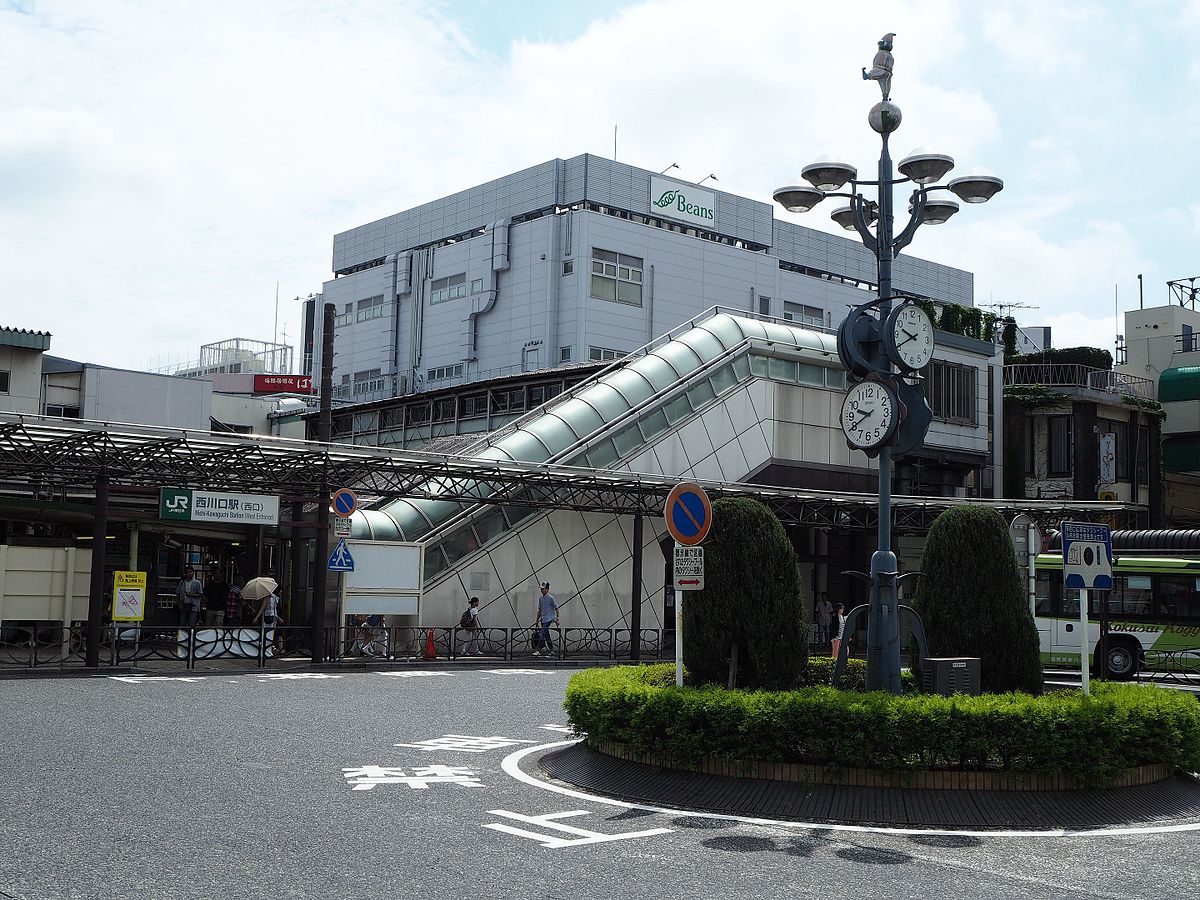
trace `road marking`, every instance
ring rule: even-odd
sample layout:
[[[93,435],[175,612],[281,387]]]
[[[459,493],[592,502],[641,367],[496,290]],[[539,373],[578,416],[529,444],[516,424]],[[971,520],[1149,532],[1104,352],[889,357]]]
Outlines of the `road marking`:
[[[481,787],[482,783],[472,770],[461,767],[453,767],[438,764],[413,768],[413,775],[406,775],[403,769],[395,767],[384,767],[373,765],[367,765],[342,769],[344,776],[354,791],[368,791],[381,784],[406,784],[412,789],[427,790],[431,784],[457,785],[463,787]]]
[[[545,730],[553,731],[565,734],[575,734],[574,730],[571,726],[567,726],[554,724],[546,724],[538,727]]]
[[[535,816],[529,816],[495,808],[488,813],[575,836],[568,838],[539,833],[501,823],[490,823],[480,826],[493,830],[535,840],[544,848],[559,848],[618,841],[669,833],[672,829],[662,828],[616,834],[606,834],[559,823],[554,820],[571,817],[589,815],[589,811],[579,810]]]
[[[460,673],[453,672],[433,671],[379,671],[374,674],[401,678],[420,677],[447,676],[456,676]]]
[[[576,744],[578,739],[544,744],[514,751],[502,760],[502,769],[512,778],[530,786],[580,800],[628,809],[678,816],[681,811],[692,811],[709,819],[753,825],[763,825],[791,829],[813,829],[842,832],[911,835],[954,835],[980,837],[1061,837],[1118,836],[1200,831],[1200,822],[1189,824],[1117,827],[1077,830],[1064,829],[1018,830],[984,830],[855,825],[838,823],[777,820],[678,808],[667,808],[618,800],[539,780],[520,769],[520,761],[530,754]]]
[[[135,676],[103,676],[110,679],[132,684],[147,682],[160,682],[173,681],[191,683],[199,682],[206,679],[202,677],[133,675]]]
[[[515,675],[519,674],[526,675],[543,675],[558,674],[558,670],[546,669],[520,668],[510,668],[506,669],[480,670],[483,672],[499,675]]]
[[[536,742],[531,740],[515,739],[499,736],[484,737],[454,734],[446,734],[441,737],[414,743],[398,743],[393,746],[419,749],[427,751],[449,750],[478,753],[520,744],[531,744]]]
[[[317,679],[333,679],[342,678],[343,676],[339,674],[317,673],[277,673],[273,674],[262,674],[257,676],[261,683],[270,680],[294,680]]]

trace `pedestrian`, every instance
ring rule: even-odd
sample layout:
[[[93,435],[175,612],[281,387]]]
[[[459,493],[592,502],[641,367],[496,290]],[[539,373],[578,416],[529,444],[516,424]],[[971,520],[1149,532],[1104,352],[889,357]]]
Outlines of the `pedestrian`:
[[[242,625],[244,618],[244,602],[241,592],[241,580],[235,575],[234,580],[230,583],[226,601],[226,609],[225,622],[230,625]]]
[[[819,600],[815,608],[815,623],[817,627],[817,635],[818,643],[822,645],[830,640],[830,628],[833,609],[826,592],[820,592]]]
[[[464,633],[462,639],[465,644],[464,655],[484,655],[481,646],[481,627],[478,612],[480,599],[476,596],[469,598],[469,605],[460,618],[460,627]]]
[[[204,595],[203,586],[195,576],[195,570],[188,566],[176,589],[179,612],[179,626],[184,627],[191,627],[197,624]]]
[[[846,624],[845,608],[842,603],[838,603],[835,608],[836,620],[834,627],[836,629],[835,634],[831,642],[831,656],[836,659],[839,655],[844,635]]]
[[[271,630],[279,623],[278,610],[279,598],[274,591],[263,597],[254,619],[255,623],[261,623],[264,630]]]
[[[220,627],[224,625],[226,616],[229,585],[217,574],[204,585],[205,609],[205,620],[207,625]]]
[[[541,595],[538,600],[537,617],[534,628],[539,630],[539,648],[533,651],[534,656],[546,655],[553,656],[554,648],[550,633],[551,624],[557,627],[559,621],[558,612],[558,605],[555,597],[550,592],[550,582],[542,582],[540,586]]]

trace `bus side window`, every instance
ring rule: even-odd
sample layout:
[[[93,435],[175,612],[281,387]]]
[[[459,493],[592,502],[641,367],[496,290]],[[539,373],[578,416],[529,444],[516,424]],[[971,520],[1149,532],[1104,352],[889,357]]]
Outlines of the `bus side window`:
[[[1054,614],[1051,592],[1051,572],[1039,572],[1036,577],[1035,596],[1035,615],[1044,616],[1049,616]]]
[[[1188,616],[1191,612],[1193,577],[1178,575],[1159,575],[1159,609],[1155,611],[1156,615],[1169,617]]]
[[[1063,590],[1062,607],[1062,615],[1073,617],[1079,617],[1079,589],[1067,588]]]
[[[1154,614],[1153,607],[1152,577],[1148,575],[1127,575],[1124,580],[1125,584],[1123,610],[1125,615],[1140,617],[1146,617]]]

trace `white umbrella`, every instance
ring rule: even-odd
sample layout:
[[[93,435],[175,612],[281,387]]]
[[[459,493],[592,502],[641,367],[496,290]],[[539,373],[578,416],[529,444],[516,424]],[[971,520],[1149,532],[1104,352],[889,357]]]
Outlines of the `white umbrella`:
[[[276,580],[269,577],[261,576],[248,580],[241,590],[241,593],[244,598],[252,601],[259,600],[275,592],[278,588],[278,584]]]

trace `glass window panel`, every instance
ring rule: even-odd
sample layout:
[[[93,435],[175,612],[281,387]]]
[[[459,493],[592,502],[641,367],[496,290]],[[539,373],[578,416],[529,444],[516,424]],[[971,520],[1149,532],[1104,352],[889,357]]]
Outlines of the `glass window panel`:
[[[444,538],[440,544],[449,562],[453,563],[477,549],[478,543],[472,530],[469,525],[460,528]]]
[[[493,508],[476,520],[475,529],[481,543],[487,543],[502,534],[506,529],[505,519],[502,511],[498,508]]]
[[[644,438],[648,441],[667,429],[668,425],[666,414],[661,410],[656,410],[643,418],[639,423]]]
[[[597,248],[593,248],[593,258],[615,263],[617,260],[617,255],[614,251],[609,251]]]
[[[618,454],[615,445],[609,440],[605,440],[587,452],[586,456],[589,464],[595,468],[604,468],[609,466],[618,459]]]
[[[796,382],[797,378],[797,363],[793,361],[774,358],[769,358],[769,365],[770,378],[777,381]]]
[[[616,300],[616,282],[610,279],[593,275],[591,281],[591,296],[598,299],[612,301]]]
[[[1164,575],[1159,577],[1159,609],[1153,612],[1156,615],[1172,617],[1179,616],[1187,616],[1191,613],[1192,597],[1192,587],[1195,579],[1187,576],[1170,576]]]
[[[685,418],[691,414],[691,408],[686,396],[681,394],[666,403],[663,408],[668,423],[672,425]]]
[[[1150,576],[1141,576],[1129,575],[1124,578],[1123,602],[1122,607],[1125,615],[1145,617],[1152,615],[1152,602],[1153,594]]]
[[[640,284],[643,279],[643,274],[641,270],[637,269],[633,269],[631,272],[631,279],[632,281]]]
[[[752,374],[757,377],[764,378],[769,376],[769,359],[766,357],[752,354],[750,357],[750,366]]]
[[[821,387],[824,386],[825,378],[823,367],[807,364],[798,364],[798,379],[799,383]]]
[[[625,458],[641,447],[644,443],[641,433],[636,427],[630,427],[625,429],[617,434],[614,439],[615,444],[620,457]]]
[[[734,375],[732,367],[727,365],[721,368],[710,377],[710,382],[713,387],[716,394],[720,394],[736,385],[737,381]]]
[[[440,548],[436,546],[427,546],[424,561],[424,571],[423,578],[426,582],[431,579],[448,567],[445,557]]]
[[[705,380],[697,384],[686,392],[688,398],[694,410],[698,410],[706,404],[715,398],[715,394],[710,384]]]
[[[617,282],[617,299],[621,302],[640,306],[642,302],[642,290],[641,285],[627,282]]]
[[[617,266],[610,264],[605,264],[603,268],[603,272],[606,276],[615,277],[617,274]]]
[[[735,359],[732,364],[733,370],[738,381],[744,381],[750,376],[750,364],[748,355],[743,355]]]

